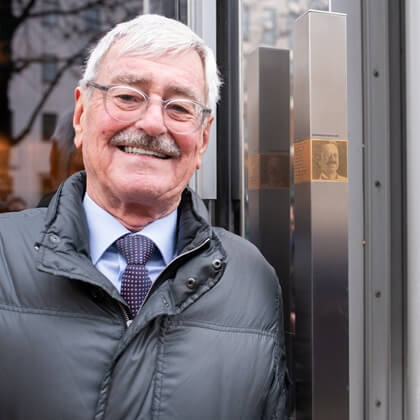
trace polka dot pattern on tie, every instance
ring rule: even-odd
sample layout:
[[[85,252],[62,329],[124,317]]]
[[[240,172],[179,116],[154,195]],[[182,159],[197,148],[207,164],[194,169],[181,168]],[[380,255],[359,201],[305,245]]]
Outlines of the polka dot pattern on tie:
[[[154,250],[154,244],[152,240],[142,235],[126,235],[116,241],[116,245],[118,250],[125,258],[127,262],[127,266],[122,276],[121,295],[126,302],[130,309],[132,317],[135,317],[142,305],[152,284],[145,265],[152,255]]]

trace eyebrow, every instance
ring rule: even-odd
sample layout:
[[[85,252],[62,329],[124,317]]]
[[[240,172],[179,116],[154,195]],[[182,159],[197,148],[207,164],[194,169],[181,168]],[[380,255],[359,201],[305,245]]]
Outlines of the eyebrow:
[[[147,76],[143,77],[139,77],[134,75],[128,74],[120,74],[111,79],[111,84],[126,84],[132,86],[138,86],[142,88],[142,89],[146,89],[150,87],[152,83],[151,78]],[[182,86],[174,84],[165,87],[165,97],[181,96],[195,101],[200,102],[195,91],[186,86]]]
[[[132,85],[146,86],[150,85],[150,78],[146,77],[139,77],[134,75],[128,74],[121,74],[116,76],[111,79],[111,84],[120,84],[118,83]]]
[[[181,96],[200,102],[198,98],[196,93],[191,89],[185,86],[173,85],[169,85],[165,90],[172,96]]]

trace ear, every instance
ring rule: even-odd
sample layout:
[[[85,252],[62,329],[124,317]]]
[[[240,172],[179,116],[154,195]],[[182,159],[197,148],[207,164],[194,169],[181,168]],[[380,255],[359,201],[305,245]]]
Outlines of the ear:
[[[73,124],[75,132],[75,137],[74,141],[77,149],[81,148],[83,135],[85,114],[85,101],[87,100],[85,91],[83,91],[80,87],[76,87],[75,92],[75,107],[73,119]]]
[[[202,141],[200,146],[199,146],[197,159],[196,168],[197,170],[200,169],[202,161],[202,157],[207,149],[209,143],[210,129],[212,124],[214,120],[214,116],[211,116],[205,121],[202,136]]]

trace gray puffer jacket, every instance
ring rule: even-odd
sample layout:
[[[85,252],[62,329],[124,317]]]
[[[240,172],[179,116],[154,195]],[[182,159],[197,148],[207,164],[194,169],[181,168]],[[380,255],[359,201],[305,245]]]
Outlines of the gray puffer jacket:
[[[47,208],[0,215],[0,420],[194,420],[285,419],[287,384],[285,361],[281,294],[275,273],[252,244],[226,231],[210,227],[203,217],[204,206],[200,200],[188,190],[184,192],[179,214],[177,256],[160,275],[141,311],[128,327],[124,317],[125,303],[109,280],[92,265],[89,255],[87,226],[82,205],[85,186],[85,173],[78,173],[65,182]]]

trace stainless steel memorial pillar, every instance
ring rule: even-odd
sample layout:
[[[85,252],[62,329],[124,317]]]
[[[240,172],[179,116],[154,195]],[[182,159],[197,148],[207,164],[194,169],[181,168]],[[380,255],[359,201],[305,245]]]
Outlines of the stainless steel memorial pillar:
[[[295,355],[296,365],[296,396],[297,420],[345,420],[349,418],[348,289],[347,208],[348,204],[347,141],[346,43],[346,16],[342,14],[309,11],[297,20],[294,30],[293,66],[294,122],[294,182],[295,204],[295,289],[296,323]]]
[[[292,355],[292,342],[288,315],[290,311],[290,222],[290,66],[289,51],[266,47],[259,47],[248,57],[247,64],[248,87],[247,96],[247,132],[248,172],[247,229],[249,239],[258,246],[265,257],[275,268],[282,286],[285,318],[286,342],[289,370],[293,374]],[[293,399],[293,392],[289,397]],[[291,408],[294,402],[290,402]]]

